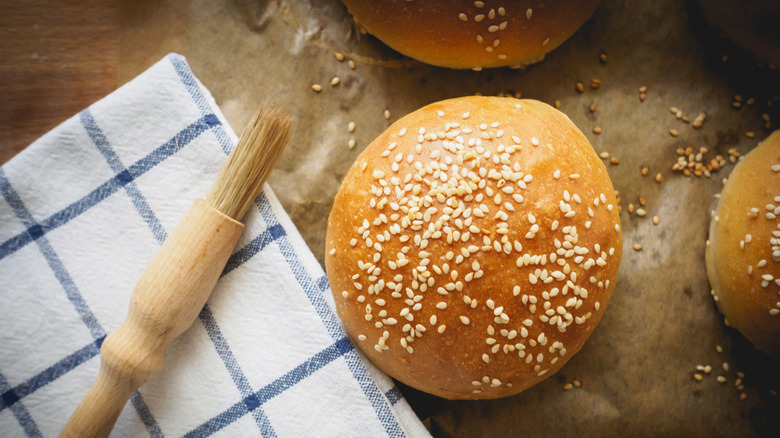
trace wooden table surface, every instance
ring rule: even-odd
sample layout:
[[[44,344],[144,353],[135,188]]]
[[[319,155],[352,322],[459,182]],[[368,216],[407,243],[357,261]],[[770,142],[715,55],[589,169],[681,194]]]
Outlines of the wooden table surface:
[[[4,163],[42,135],[112,91],[117,87],[117,71],[118,67],[116,2],[103,0],[0,0],[0,101],[0,164]]]

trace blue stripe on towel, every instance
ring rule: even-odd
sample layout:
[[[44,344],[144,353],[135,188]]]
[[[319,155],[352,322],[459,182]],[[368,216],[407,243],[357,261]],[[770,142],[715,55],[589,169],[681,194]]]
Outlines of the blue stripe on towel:
[[[265,248],[270,243],[282,236],[286,234],[282,226],[277,224],[268,228],[262,232],[249,243],[231,255],[221,275],[226,275],[243,264]]]
[[[101,337],[90,343],[59,361],[38,374],[15,387],[11,389],[19,400],[45,386],[85,362],[100,354],[99,353],[100,347],[105,337]],[[0,412],[9,405],[7,404],[0,404]]]
[[[174,137],[128,168],[126,173],[122,172],[99,186],[87,195],[40,222],[41,229],[36,228],[31,230],[34,233],[23,232],[0,245],[0,260],[33,241],[32,235],[41,236],[41,230],[44,234],[67,223],[93,207],[117,191],[131,181],[136,179],[175,153],[183,146],[188,144],[194,139],[213,126],[219,124],[218,118],[211,113],[202,117],[179,133]]]
[[[200,312],[199,317],[218,353],[242,397],[246,398],[251,397],[252,393],[251,385],[248,380],[224,336],[219,328],[215,319],[207,303]],[[256,406],[247,406],[254,418],[264,437],[275,437],[276,434],[272,425],[264,411]]]
[[[343,337],[284,375],[240,401],[218,415],[184,435],[190,437],[201,437],[213,434],[236,421],[245,415],[252,409],[257,409],[269,400],[280,394],[338,358],[353,350],[352,344],[347,338]]]
[[[30,437],[42,437],[42,435],[36,424],[25,407],[19,401],[21,397],[12,389],[10,388],[6,378],[1,372],[0,375],[0,397],[4,405],[8,406],[14,416],[26,435]]]
[[[132,396],[131,394],[130,402],[133,406],[142,422],[145,426],[147,431],[152,438],[162,438],[164,435],[160,427],[151,413],[148,406],[143,399],[143,398],[139,391],[136,391]]]
[[[3,169],[0,167],[0,192],[11,207],[14,213],[27,228],[27,232],[36,243],[55,276],[65,292],[67,297],[92,335],[93,339],[104,337],[106,333],[99,323],[87,304],[59,257],[43,234],[41,226],[36,223],[32,215],[27,209],[7,178]]]
[[[162,225],[144,197],[141,193],[129,172],[123,164],[106,137],[94,119],[89,108],[80,113],[79,117],[82,125],[95,145],[104,157],[114,172],[128,194],[135,207],[147,224],[158,243],[162,244],[166,237],[166,233]]]
[[[315,287],[322,287],[328,285],[327,279],[321,278],[315,281],[310,276],[300,261],[294,249],[285,236],[275,240],[297,280],[328,331],[335,340],[342,337],[343,333],[336,316],[331,310],[324,298],[323,294],[330,293],[330,289],[315,289]],[[371,404],[389,436],[397,437],[405,435],[395,416],[375,381],[369,376],[364,364],[360,360],[356,353],[346,355],[347,363],[353,375]],[[257,203],[261,214],[268,227],[272,227],[279,224],[269,202],[262,192]]]
[[[394,405],[399,401],[402,399],[402,395],[399,390],[396,386],[393,386],[392,388],[385,393],[386,398],[389,400],[392,405]]]
[[[182,83],[185,87],[196,105],[200,110],[203,115],[209,114],[213,111],[208,99],[203,93],[201,88],[183,56],[176,54],[172,54],[167,57],[173,66]],[[230,140],[224,128],[221,124],[216,124],[212,131],[216,137],[225,153],[228,153],[234,146]]]
[[[34,239],[40,250],[58,281],[63,288],[69,300],[92,335],[94,340],[101,343],[107,334],[90,309],[61,260],[41,231],[41,226],[37,224],[11,185],[6,176],[4,170],[0,167],[0,191],[16,215],[31,232],[28,231],[31,236],[36,236]],[[23,427],[27,427],[24,423],[25,419],[17,415],[17,419]],[[64,370],[61,374],[53,373],[54,377],[50,381],[69,370]],[[16,403],[21,407],[21,403]]]

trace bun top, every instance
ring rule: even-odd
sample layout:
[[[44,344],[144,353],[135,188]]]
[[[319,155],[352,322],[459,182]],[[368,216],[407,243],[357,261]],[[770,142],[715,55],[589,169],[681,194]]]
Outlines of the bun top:
[[[564,42],[592,15],[600,0],[572,0],[553,2],[537,0],[492,1],[452,0],[343,0],[357,24],[395,50],[423,62],[433,65],[458,69],[473,69],[508,66],[519,67],[542,60],[546,54]]]
[[[433,103],[400,119],[366,148],[351,167],[335,199],[328,226],[325,263],[339,315],[356,343],[370,359],[387,373],[410,386],[446,398],[494,398],[515,394],[554,373],[581,347],[600,319],[612,294],[621,255],[621,229],[613,187],[604,166],[585,137],[562,112],[538,101],[490,97],[466,97]]]
[[[725,317],[727,324],[737,329],[760,350],[780,360],[780,131],[776,131],[743,158],[728,177],[712,219],[706,255],[708,276],[718,308]]]

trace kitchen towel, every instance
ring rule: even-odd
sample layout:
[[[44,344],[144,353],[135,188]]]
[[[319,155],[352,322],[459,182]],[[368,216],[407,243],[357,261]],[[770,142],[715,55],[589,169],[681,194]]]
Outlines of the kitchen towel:
[[[237,138],[206,88],[197,80],[183,57],[172,53],[130,82],[57,127],[0,168],[0,436],[56,436],[91,385],[99,369],[99,348],[107,333],[117,328],[127,313],[130,292],[150,258],[194,200],[205,195]],[[326,275],[267,185],[245,219],[247,226],[213,293],[192,327],[172,344],[162,374],[135,393],[119,417],[112,436],[308,436],[329,437],[424,436],[429,435],[391,380],[368,362],[354,347],[337,319]]]

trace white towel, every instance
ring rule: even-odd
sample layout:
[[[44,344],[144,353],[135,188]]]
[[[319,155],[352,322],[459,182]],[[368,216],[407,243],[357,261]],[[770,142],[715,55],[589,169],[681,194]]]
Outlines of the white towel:
[[[48,133],[0,169],[0,436],[56,436],[87,391],[99,369],[99,348],[107,333],[117,328],[127,313],[130,294],[146,263],[194,200],[204,196],[237,138],[206,88],[196,79],[181,55],[170,55],[133,80]],[[193,326],[172,344],[162,373],[132,396],[114,428],[113,436],[320,436],[327,437],[424,436],[429,435],[392,382],[356,350],[337,321],[326,275],[267,185],[245,220],[247,226],[214,292]]]

